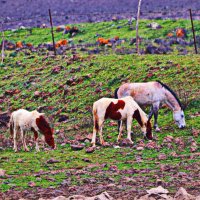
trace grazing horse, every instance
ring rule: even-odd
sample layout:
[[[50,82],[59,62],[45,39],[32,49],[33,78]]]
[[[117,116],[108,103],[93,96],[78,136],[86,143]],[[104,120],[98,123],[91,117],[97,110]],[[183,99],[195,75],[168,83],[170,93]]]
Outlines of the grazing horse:
[[[133,99],[132,97],[128,96],[120,99],[108,98],[102,98],[95,102],[94,101],[93,108],[93,121],[94,121],[92,143],[93,147],[95,147],[96,137],[97,132],[99,133],[100,137],[100,142],[103,146],[104,142],[102,134],[102,130],[104,121],[109,118],[113,120],[121,120],[120,124],[119,133],[117,141],[121,138],[122,132],[122,122],[126,120],[127,124],[127,137],[130,141],[132,144],[133,142],[131,139],[131,128],[133,117],[137,120],[141,127],[141,129],[145,137],[149,139],[153,139],[151,124],[150,120],[147,117],[147,116]]]
[[[35,141],[36,145],[36,151],[39,152],[38,137],[38,132],[41,132],[44,136],[46,143],[54,149],[55,149],[56,146],[54,142],[53,130],[49,125],[44,116],[44,113],[40,113],[35,110],[31,112],[28,111],[24,109],[20,109],[16,111],[15,111],[11,114],[10,123],[10,133],[13,138],[14,142],[14,151],[17,152],[17,142],[16,138],[19,131],[21,132],[21,137],[23,145],[25,151],[29,151],[29,150],[26,144],[25,137],[25,131],[29,131],[31,130],[34,134]]]
[[[127,96],[132,96],[133,98],[140,106],[145,105],[151,105],[151,109],[149,114],[149,118],[151,118],[153,114],[154,116],[154,127],[156,131],[160,131],[160,130],[157,123],[158,113],[159,107],[161,103],[165,103],[173,112],[173,117],[175,122],[178,126],[179,128],[183,128],[186,126],[184,114],[180,101],[174,91],[171,89],[166,85],[159,81],[152,81],[154,82],[138,83],[126,83],[122,85],[117,89],[115,91],[115,98],[121,98]]]

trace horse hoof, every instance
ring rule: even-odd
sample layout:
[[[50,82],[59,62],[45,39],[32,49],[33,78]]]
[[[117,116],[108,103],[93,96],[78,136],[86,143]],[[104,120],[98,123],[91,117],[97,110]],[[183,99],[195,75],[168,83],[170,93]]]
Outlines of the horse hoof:
[[[156,127],[155,130],[155,132],[161,132],[160,128]]]

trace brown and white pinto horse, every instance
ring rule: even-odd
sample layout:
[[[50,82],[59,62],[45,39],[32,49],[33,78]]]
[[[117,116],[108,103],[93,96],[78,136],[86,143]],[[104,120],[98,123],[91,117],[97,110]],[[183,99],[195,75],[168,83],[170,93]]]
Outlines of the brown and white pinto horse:
[[[180,101],[175,93],[166,85],[159,81],[152,81],[154,82],[138,83],[126,83],[122,85],[117,89],[115,91],[115,98],[121,98],[127,96],[132,96],[133,98],[140,106],[145,105],[151,105],[151,110],[149,114],[149,118],[151,118],[153,114],[154,116],[154,128],[158,131],[160,130],[157,123],[158,113],[159,107],[161,103],[165,103],[173,112],[173,117],[175,122],[178,126],[179,128],[183,128],[186,126],[184,114]]]
[[[17,133],[18,135],[20,130],[21,134],[21,137],[23,145],[25,151],[29,151],[29,150],[26,144],[25,137],[25,131],[29,131],[31,130],[34,134],[35,141],[36,145],[36,151],[39,152],[38,137],[38,133],[41,132],[44,136],[46,143],[54,149],[55,149],[56,146],[54,142],[53,130],[49,125],[44,116],[45,115],[44,113],[40,113],[35,110],[31,112],[28,111],[24,109],[20,109],[16,111],[15,111],[11,114],[10,123],[10,133],[12,137],[13,135],[14,145],[14,151],[17,152]]]
[[[93,147],[95,147],[96,140],[96,136],[97,132],[99,133],[100,137],[100,142],[103,146],[104,142],[102,134],[102,130],[104,121],[109,118],[113,120],[121,120],[119,131],[119,133],[117,141],[121,138],[122,132],[122,122],[126,120],[127,124],[127,137],[130,141],[132,144],[133,142],[131,139],[131,128],[133,117],[137,120],[141,127],[141,129],[145,137],[149,139],[153,139],[151,124],[150,120],[147,117],[147,116],[133,99],[133,98],[129,96],[120,99],[108,98],[102,98],[97,101],[93,104],[93,120],[94,122],[92,142]]]

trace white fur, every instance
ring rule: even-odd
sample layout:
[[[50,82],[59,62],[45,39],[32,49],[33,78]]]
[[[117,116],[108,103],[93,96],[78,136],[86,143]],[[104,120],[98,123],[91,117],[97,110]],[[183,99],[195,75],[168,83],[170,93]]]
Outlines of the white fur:
[[[143,123],[144,124],[148,121],[148,119],[146,115],[139,106],[133,99],[132,97],[128,96],[120,99],[106,98],[102,98],[97,101],[93,104],[93,118],[94,122],[93,133],[92,142],[91,142],[95,147],[96,137],[96,133],[99,132],[100,138],[100,143],[103,144],[104,142],[102,134],[103,122],[104,124],[105,118],[106,110],[112,101],[116,105],[119,100],[123,100],[125,102],[125,106],[123,109],[119,109],[118,111],[121,115],[121,121],[118,138],[117,140],[119,140],[121,138],[122,132],[122,121],[126,119],[127,123],[127,137],[133,144],[133,142],[131,139],[131,128],[133,117],[134,112],[138,109],[140,113],[141,119]],[[146,135],[146,129],[145,125],[143,125],[141,128],[144,135]],[[99,129],[97,130],[96,131],[95,124],[95,120],[99,121],[98,122]]]
[[[44,113],[40,113],[35,110],[35,111],[30,112],[24,109],[20,109],[16,111],[14,111],[11,115],[10,122],[10,126],[13,126],[13,132],[14,148],[13,148],[16,153],[17,151],[17,139],[16,141],[18,131],[20,131],[24,149],[25,151],[29,151],[29,150],[26,144],[25,137],[25,131],[28,131],[32,129],[33,127],[38,134],[39,130],[36,124],[36,119],[40,117],[42,115],[44,115]],[[39,151],[38,138],[35,140],[36,144],[36,151]]]
[[[178,102],[171,92],[160,84],[159,82],[153,81],[154,82],[138,83],[126,83],[120,86],[118,92],[117,91],[118,98],[120,98],[126,96],[132,96],[136,102],[140,105],[152,105],[151,113],[150,115],[154,114],[154,119],[155,117],[154,123],[154,127],[158,130],[159,130],[158,126],[157,121],[158,112],[160,104],[165,103],[173,112],[173,117],[175,122],[178,126],[180,128],[184,128],[186,125],[185,120],[184,113]]]

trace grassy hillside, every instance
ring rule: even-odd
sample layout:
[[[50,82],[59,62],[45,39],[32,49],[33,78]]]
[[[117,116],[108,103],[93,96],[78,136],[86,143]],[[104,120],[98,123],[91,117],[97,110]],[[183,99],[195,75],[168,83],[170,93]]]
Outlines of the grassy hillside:
[[[78,50],[74,57],[72,53],[73,49],[68,50],[65,55],[52,56],[42,52],[28,53],[23,50],[18,52],[13,58],[9,51],[0,70],[1,77],[0,88],[1,111],[9,110],[13,111],[19,108],[25,108],[31,110],[38,108],[47,115],[56,133],[57,150],[51,151],[47,150],[35,153],[32,135],[28,137],[30,145],[33,145],[29,153],[21,151],[14,155],[8,129],[3,126],[0,130],[0,147],[0,168],[6,170],[6,175],[0,178],[0,196],[7,195],[14,198],[16,194],[24,197],[36,199],[42,196],[45,197],[55,195],[52,191],[56,188],[66,195],[73,194],[95,194],[105,190],[110,191],[111,196],[130,199],[146,189],[156,186],[156,182],[160,179],[163,185],[173,194],[181,185],[194,194],[199,194],[198,188],[199,152],[200,139],[199,135],[200,123],[199,106],[200,102],[199,95],[199,71],[200,55],[189,55],[183,56],[174,54],[166,55],[118,55],[105,49],[105,47],[98,47],[103,51],[96,55],[90,55]],[[125,82],[141,82],[159,80],[170,86],[178,94],[182,101],[186,103],[184,97],[186,93],[188,105],[185,111],[187,128],[180,131],[173,121],[171,111],[164,106],[160,109],[158,121],[162,131],[154,134],[156,140],[152,143],[144,140],[137,125],[134,121],[134,146],[125,148],[115,148],[117,135],[117,125],[107,121],[103,130],[105,140],[111,144],[109,147],[98,147],[93,154],[85,154],[85,149],[80,151],[72,151],[69,144],[77,141],[92,134],[92,116],[91,111],[93,102],[102,97],[112,97],[115,89]],[[94,34],[98,32],[98,28],[103,29],[107,25],[111,26],[112,22],[78,25],[86,32],[76,35],[73,39],[75,43],[82,39],[84,43],[95,42]],[[146,21],[142,22],[141,36],[148,34],[147,38],[152,39],[165,36],[169,29],[171,30],[178,26],[182,26],[186,21],[179,20],[174,22],[166,21],[158,21],[162,26],[167,22],[166,28],[154,31],[145,28]],[[118,34],[120,38],[131,38],[132,34],[125,25],[119,32],[115,31],[102,31],[104,37],[113,37]],[[37,45],[41,42],[49,41],[50,38],[43,39],[30,36],[24,39]],[[172,142],[166,142],[168,136],[173,136]],[[144,150],[138,151],[137,146],[144,145]],[[41,29],[34,29],[33,32],[48,31]],[[58,162],[51,164],[50,159],[54,159]],[[86,139],[85,144],[87,148],[90,144]],[[147,114],[150,108],[146,108]],[[129,48],[128,43],[124,44]],[[62,121],[63,117],[67,120]],[[164,159],[161,157],[165,154]]]

